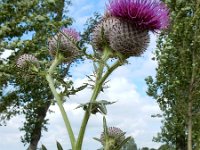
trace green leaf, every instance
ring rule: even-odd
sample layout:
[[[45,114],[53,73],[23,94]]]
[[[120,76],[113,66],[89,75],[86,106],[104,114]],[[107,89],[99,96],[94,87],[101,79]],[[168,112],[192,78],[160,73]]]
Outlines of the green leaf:
[[[100,100],[102,101],[90,102],[83,104],[78,105],[75,109],[82,108],[84,109],[82,110],[87,110],[85,109],[89,108],[89,105],[92,105],[92,113],[95,114],[98,112],[103,114],[104,115],[108,114],[107,113],[106,105],[109,105],[114,103],[116,102],[109,102],[105,100]]]
[[[44,150],[48,150],[47,149],[42,143],[42,148],[40,149]]]
[[[75,109],[82,108],[86,106],[87,106],[88,103],[84,104],[82,104],[78,105]]]
[[[96,64],[95,63],[94,61],[93,64],[93,65],[95,73],[97,73],[98,69]]]
[[[100,104],[98,107],[101,113],[105,115],[107,114],[107,109],[105,105],[106,104]]]
[[[55,0],[47,0],[48,3],[52,3],[55,4]]]
[[[60,143],[58,141],[56,143],[57,145],[57,149],[59,150],[63,150],[63,149]]]
[[[93,139],[99,142],[101,142],[101,139],[94,137]]]
[[[121,144],[119,144],[119,146],[114,150],[120,150],[131,138],[131,136],[128,137],[121,142]]]
[[[45,17],[41,15],[38,15],[34,18],[39,21],[43,21],[47,19]]]
[[[108,137],[108,129],[106,119],[104,115],[103,118],[103,127],[104,133],[106,137],[107,139]]]

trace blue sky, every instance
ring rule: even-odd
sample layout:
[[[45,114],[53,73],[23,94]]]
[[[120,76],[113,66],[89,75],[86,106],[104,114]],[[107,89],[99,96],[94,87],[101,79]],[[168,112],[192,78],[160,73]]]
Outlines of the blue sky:
[[[100,95],[99,99],[106,99],[119,102],[108,107],[108,112],[107,121],[109,126],[115,126],[120,128],[128,134],[134,137],[138,147],[142,147],[147,146],[152,148],[156,148],[161,144],[152,142],[152,139],[160,129],[160,119],[151,118],[151,114],[156,114],[160,112],[159,108],[155,101],[146,95],[146,91],[147,87],[145,83],[144,78],[150,75],[155,75],[156,62],[151,60],[156,43],[156,35],[151,34],[151,42],[147,51],[139,58],[129,58],[129,64],[119,68],[110,76],[111,81],[108,83],[110,88]],[[56,139],[66,148],[70,148],[69,140],[59,111],[57,106],[52,106],[51,108],[55,113],[48,114],[48,118],[50,119],[48,127],[48,132],[43,132],[43,137],[41,138],[40,145],[43,144],[50,150],[56,150]],[[87,18],[91,17],[95,11],[103,13],[105,8],[105,4],[109,0],[72,0],[73,5],[70,8],[69,16],[72,16],[76,20],[73,25],[78,31],[83,31],[84,25]],[[0,138],[0,144],[1,150],[20,150],[25,149],[20,141],[20,137],[23,133],[19,132],[18,128],[22,125],[23,116],[19,116],[9,121],[7,127],[1,127],[0,130],[1,135]],[[82,109],[74,110],[74,109],[78,104],[86,102],[90,97],[91,91],[87,89],[70,98],[69,102],[65,106],[67,111],[76,135],[79,129],[83,113]],[[90,119],[89,122],[84,143],[83,150],[94,150],[102,146],[91,138],[95,137],[99,137],[102,131],[102,116],[98,114]],[[71,73],[75,76],[74,80],[76,87],[87,81],[85,75],[88,75],[92,73],[92,64],[88,61],[87,61],[71,69]]]

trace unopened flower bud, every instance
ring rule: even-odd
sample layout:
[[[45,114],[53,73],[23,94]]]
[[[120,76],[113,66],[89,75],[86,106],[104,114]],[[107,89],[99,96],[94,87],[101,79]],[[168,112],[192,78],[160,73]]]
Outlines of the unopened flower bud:
[[[143,53],[146,49],[148,45],[149,41],[149,35],[147,30],[140,30],[128,22],[112,17],[108,17],[103,20],[100,24],[96,26],[93,33],[92,40],[93,47],[97,50],[103,51],[103,47],[107,45],[111,47],[113,51],[116,51],[128,57],[131,56],[138,56]]]
[[[150,38],[147,30],[139,30],[128,22],[121,21],[117,23],[110,32],[110,37],[109,39],[110,43],[110,47],[115,51],[119,52],[123,55],[127,57],[134,56],[139,56],[146,50],[150,40]]]
[[[102,19],[100,23],[95,27],[92,33],[92,44],[94,48],[94,49],[98,50],[103,51],[104,46],[109,45],[110,41],[109,37],[110,35],[110,31],[113,29],[114,25],[120,22],[120,20],[116,18],[110,17]]]
[[[67,28],[62,28],[57,34],[48,40],[48,47],[49,51],[52,56],[55,56],[57,52],[61,52],[65,58],[69,59],[71,60],[79,55],[79,51],[77,47],[76,48],[76,44],[80,39],[78,32],[75,31],[75,29]]]
[[[21,55],[17,60],[16,65],[18,68],[24,68],[28,67],[29,62],[31,64],[36,64],[38,67],[39,64],[38,59],[34,56],[30,54],[25,54]]]
[[[104,131],[101,135],[100,140],[103,146],[106,147],[104,146],[109,145],[110,150],[111,149],[115,149],[120,143],[121,145],[121,142],[125,140],[124,132],[120,129],[116,127],[109,127],[107,131],[108,131],[107,135],[107,139],[105,134]]]

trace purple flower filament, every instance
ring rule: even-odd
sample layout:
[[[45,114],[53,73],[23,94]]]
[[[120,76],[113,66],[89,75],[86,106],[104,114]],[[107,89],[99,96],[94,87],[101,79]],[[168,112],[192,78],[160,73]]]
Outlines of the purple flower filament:
[[[65,27],[61,28],[61,31],[67,35],[71,37],[75,40],[78,41],[80,38],[79,34],[75,29],[71,28],[63,28]]]
[[[168,27],[169,23],[169,18],[168,13],[169,13],[168,9],[164,3],[159,1],[160,0],[110,0],[109,4],[107,7],[108,11],[112,16],[129,21],[137,27],[146,30],[150,30],[152,31],[164,29]]]

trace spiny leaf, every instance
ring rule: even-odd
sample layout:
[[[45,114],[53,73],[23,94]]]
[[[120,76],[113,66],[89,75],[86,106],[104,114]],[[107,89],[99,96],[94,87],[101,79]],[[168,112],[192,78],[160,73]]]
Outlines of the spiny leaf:
[[[40,149],[44,150],[48,150],[47,149],[42,143],[42,148]]]
[[[122,147],[123,146],[132,138],[130,136],[128,137],[124,140],[120,143],[122,144],[118,144],[120,145],[114,150],[120,150]]]
[[[100,104],[99,107],[100,112],[105,115],[107,114],[107,110],[105,105],[104,104]]]
[[[56,142],[57,148],[59,150],[63,150],[63,149],[60,143],[58,141]]]
[[[93,139],[99,142],[101,142],[101,139],[94,137]]]
[[[96,114],[98,112],[99,112],[105,115],[106,114],[107,114],[106,104],[107,105],[109,105],[114,103],[116,102],[109,102],[105,100],[100,100],[102,101],[90,102],[83,104],[81,104],[74,109],[77,109],[82,107],[85,111],[88,107],[89,108],[90,105],[92,105],[92,109],[91,113]]]
[[[103,118],[103,125],[104,133],[107,141],[108,135],[108,129],[106,119],[104,115]]]

